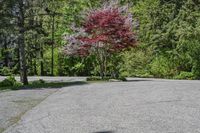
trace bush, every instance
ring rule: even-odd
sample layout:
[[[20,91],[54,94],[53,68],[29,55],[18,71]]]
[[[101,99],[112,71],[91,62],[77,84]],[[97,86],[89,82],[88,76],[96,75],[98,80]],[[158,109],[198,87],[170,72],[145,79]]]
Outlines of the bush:
[[[127,81],[127,79],[126,78],[121,76],[122,77],[117,78],[122,81]]]
[[[80,74],[85,72],[84,71],[85,65],[82,63],[79,63],[75,64],[72,68],[72,70],[76,72],[76,75],[82,75]]]
[[[135,77],[144,78],[154,78],[154,76],[148,73],[143,73],[145,74],[135,75]]]
[[[147,48],[143,49],[141,43],[141,46],[130,50],[123,53],[123,59],[122,57],[123,62],[122,66],[121,64],[120,75],[128,77],[142,77],[144,75],[151,75],[149,74],[150,70],[149,65],[153,57],[152,49],[151,48]]]
[[[192,70],[194,75],[196,78],[196,79],[200,79],[200,63],[199,61],[197,65],[197,63],[193,66]]]
[[[46,82],[42,79],[39,79],[39,82],[43,84]]]
[[[175,70],[172,66],[172,62],[166,57],[162,56],[160,56],[156,58],[151,62],[150,67],[151,74],[155,76],[153,77],[162,78],[170,78],[174,76],[175,74],[176,76],[176,72]]]
[[[191,72],[181,72],[179,75],[175,76],[175,79],[186,79],[190,80],[195,79],[195,75]]]
[[[92,76],[94,77],[90,77],[86,78],[86,81],[108,81],[109,79],[110,78],[106,78],[102,79],[101,77]]]
[[[17,82],[13,76],[9,76],[9,77],[5,79],[1,82],[0,83],[0,87],[7,87],[14,86],[18,83]]]
[[[14,87],[19,87],[23,86],[23,83],[19,82],[16,82],[14,85]]]
[[[40,80],[34,81],[33,80],[32,84],[44,84],[46,82],[42,79],[38,79]]]

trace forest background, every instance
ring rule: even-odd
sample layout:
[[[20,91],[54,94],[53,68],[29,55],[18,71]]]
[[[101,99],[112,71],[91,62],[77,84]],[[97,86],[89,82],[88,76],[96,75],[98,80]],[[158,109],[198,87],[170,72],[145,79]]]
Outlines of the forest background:
[[[63,51],[63,47],[68,43],[63,39],[65,34],[69,35],[72,34],[70,27],[73,22],[76,25],[80,25],[83,19],[85,11],[101,7],[107,0],[21,0],[0,0],[0,75],[4,76],[13,75],[27,75],[31,76],[35,75],[48,76],[99,76],[99,68],[95,61],[93,56],[82,57],[74,56],[67,56]],[[127,51],[118,53],[116,61],[108,63],[108,75],[112,73],[113,69],[119,73],[119,75],[129,77],[149,77],[162,78],[185,79],[200,79],[200,0],[120,0],[119,2],[122,6],[127,4],[134,18],[134,23],[133,31],[137,34],[138,46]],[[114,56],[109,59],[113,61]]]

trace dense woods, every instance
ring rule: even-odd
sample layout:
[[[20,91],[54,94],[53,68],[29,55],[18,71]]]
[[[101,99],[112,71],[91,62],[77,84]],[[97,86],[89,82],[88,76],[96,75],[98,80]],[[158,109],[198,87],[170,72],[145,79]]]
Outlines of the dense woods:
[[[100,69],[96,57],[92,54],[88,56],[70,56],[65,53],[64,48],[70,43],[64,39],[66,36],[73,35],[72,25],[81,27],[88,11],[99,9],[105,4],[106,0],[31,0],[0,0],[0,75],[21,75],[21,80],[24,84],[28,84],[27,75],[56,76],[91,76],[100,75]],[[127,6],[129,12],[133,15],[132,30],[136,35],[137,47],[131,48],[125,51],[118,52],[109,57],[105,76],[110,76],[115,72],[122,76],[169,78],[182,79],[200,79],[200,0],[119,0],[119,6]],[[119,29],[121,28],[119,24]]]

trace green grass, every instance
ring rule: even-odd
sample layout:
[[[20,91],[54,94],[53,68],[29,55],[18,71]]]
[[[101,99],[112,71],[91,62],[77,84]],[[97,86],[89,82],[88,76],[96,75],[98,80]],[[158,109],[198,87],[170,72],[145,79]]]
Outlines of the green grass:
[[[0,87],[0,90],[14,90],[29,89],[34,89],[49,88],[60,88],[69,86],[78,85],[83,85],[88,83],[83,81],[67,82],[53,82],[39,83],[38,81],[38,83],[34,81],[35,82],[31,82],[27,85],[17,86],[4,87]]]

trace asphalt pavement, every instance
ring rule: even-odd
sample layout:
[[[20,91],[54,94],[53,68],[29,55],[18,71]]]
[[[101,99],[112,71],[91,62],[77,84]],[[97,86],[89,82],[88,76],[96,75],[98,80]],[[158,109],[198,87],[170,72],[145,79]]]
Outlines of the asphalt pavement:
[[[118,82],[96,83],[75,86],[65,87],[58,90],[40,103],[32,109],[25,113],[18,122],[7,129],[4,133],[200,133],[200,81],[159,80],[157,79],[141,79],[129,78],[129,82]]]

